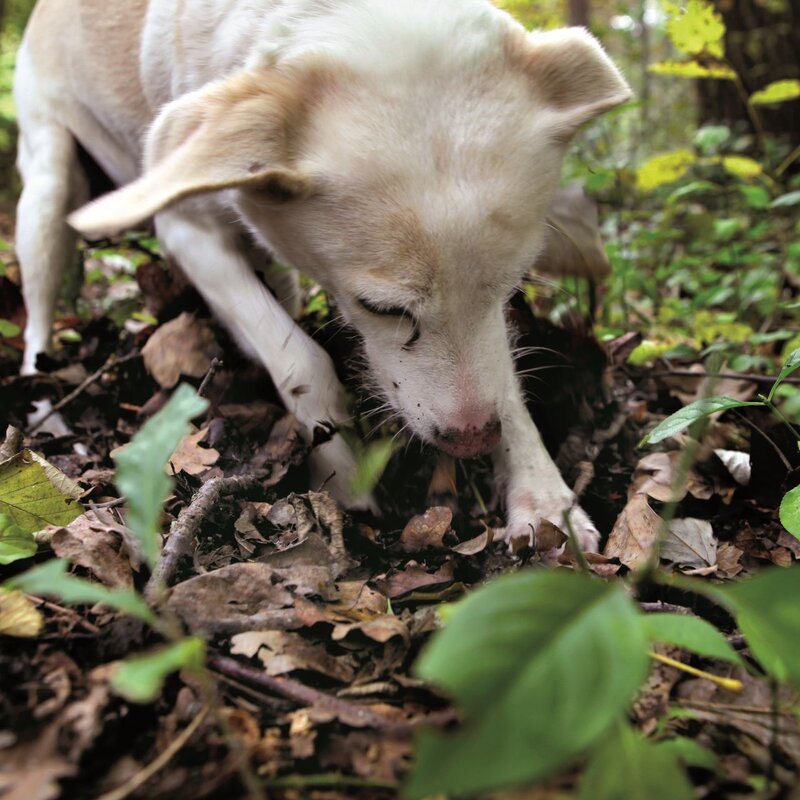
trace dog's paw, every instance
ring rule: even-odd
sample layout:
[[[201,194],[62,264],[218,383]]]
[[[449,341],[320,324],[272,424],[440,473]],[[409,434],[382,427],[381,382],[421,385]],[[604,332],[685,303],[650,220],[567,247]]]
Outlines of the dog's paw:
[[[310,457],[311,485],[316,490],[325,489],[343,506],[350,509],[369,510],[377,515],[379,509],[371,494],[356,495],[351,491],[356,472],[356,464],[352,451],[340,434],[336,434],[328,441],[314,448]]]
[[[600,535],[590,518],[579,506],[575,505],[557,508],[544,509],[530,505],[526,507],[510,507],[508,514],[508,523],[504,531],[504,537],[511,551],[516,552],[526,547],[534,547],[537,533],[543,520],[547,520],[568,535],[571,529],[581,549],[586,552],[598,552]],[[568,517],[568,523],[564,516],[566,510]]]

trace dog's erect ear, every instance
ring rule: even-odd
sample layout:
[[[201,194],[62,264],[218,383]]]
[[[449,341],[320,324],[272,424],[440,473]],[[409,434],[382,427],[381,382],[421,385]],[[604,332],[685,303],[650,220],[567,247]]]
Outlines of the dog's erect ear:
[[[508,52],[513,64],[525,71],[533,83],[536,93],[568,132],[608,110],[632,98],[632,90],[596,39],[583,28],[574,27],[544,32],[525,34],[517,33],[508,40]]]
[[[234,187],[253,186],[263,187],[265,195],[281,203],[309,192],[309,180],[292,168],[289,147],[291,133],[301,114],[301,101],[295,80],[265,72],[243,73],[186,95],[164,106],[148,132],[145,145],[144,174],[135,181],[81,208],[69,217],[69,223],[81,233],[94,237],[111,234],[136,224],[178,201],[196,195]]]

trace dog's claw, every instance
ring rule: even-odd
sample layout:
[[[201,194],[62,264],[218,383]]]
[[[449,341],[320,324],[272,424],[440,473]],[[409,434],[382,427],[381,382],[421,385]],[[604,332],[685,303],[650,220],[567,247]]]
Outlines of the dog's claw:
[[[534,547],[535,533],[541,521],[546,520],[551,522],[566,534],[570,532],[568,528],[572,530],[581,549],[585,552],[597,552],[599,548],[600,535],[590,518],[579,506],[572,506],[568,513],[569,524],[564,520],[564,511],[546,512],[529,509],[523,510],[512,510],[509,514],[509,522],[504,531],[504,537],[510,549],[515,552],[525,546]]]

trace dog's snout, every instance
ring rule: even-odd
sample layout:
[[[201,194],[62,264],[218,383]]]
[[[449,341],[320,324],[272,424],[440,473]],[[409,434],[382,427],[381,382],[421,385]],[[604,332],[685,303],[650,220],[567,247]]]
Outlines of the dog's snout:
[[[441,431],[437,428],[434,435],[436,445],[445,452],[459,458],[468,458],[488,453],[496,447],[500,440],[501,434],[501,422],[498,417],[493,417],[481,425],[469,425],[458,427],[451,427]]]

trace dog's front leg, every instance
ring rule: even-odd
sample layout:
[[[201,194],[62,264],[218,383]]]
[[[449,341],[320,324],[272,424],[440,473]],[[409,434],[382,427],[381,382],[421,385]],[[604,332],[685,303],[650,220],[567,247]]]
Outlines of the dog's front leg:
[[[569,514],[569,522],[583,550],[597,551],[600,536],[589,517],[577,504],[573,493],[566,484],[543,444],[541,437],[524,404],[519,388],[513,383],[502,420],[502,438],[494,454],[496,470],[505,487],[507,525],[505,536],[510,545],[519,539],[532,544],[538,524],[545,518],[565,531],[564,513]]]
[[[256,277],[246,255],[241,249],[237,226],[219,221],[216,214],[203,213],[198,204],[189,203],[156,216],[157,233],[167,251],[177,260],[218,317],[232,333],[242,348],[266,367],[287,409],[295,415],[310,442],[316,427],[347,422],[349,417],[345,392],[338,379],[329,356],[299,328],[282,306]],[[349,489],[355,470],[353,455],[339,434],[316,448],[312,455],[312,478],[315,488],[323,483],[342,502],[349,505],[370,505],[369,497],[351,497]]]

